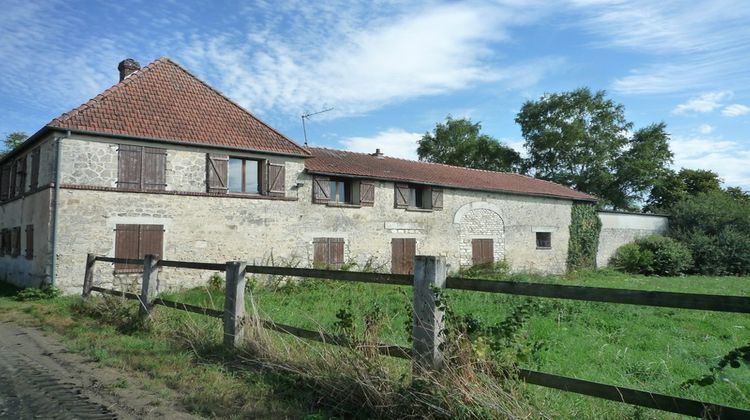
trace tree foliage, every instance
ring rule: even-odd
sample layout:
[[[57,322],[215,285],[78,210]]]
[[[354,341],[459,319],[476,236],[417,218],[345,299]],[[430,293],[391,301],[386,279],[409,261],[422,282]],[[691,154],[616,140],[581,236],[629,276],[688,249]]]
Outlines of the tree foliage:
[[[710,170],[692,169],[683,168],[679,172],[669,171],[656,180],[644,207],[644,210],[652,212],[669,212],[672,207],[679,202],[695,196],[701,194],[721,191],[721,181],[718,174]],[[731,194],[735,194],[738,198],[742,196],[742,191],[738,188],[731,188]]]
[[[449,115],[444,123],[438,123],[433,131],[426,133],[419,141],[417,152],[420,160],[487,170],[516,172],[520,169],[521,158],[518,152],[486,134],[481,134],[481,123],[474,123],[467,118],[454,119]]]
[[[4,140],[3,145],[4,143],[4,148],[0,154],[0,155],[4,155],[16,148],[28,138],[27,134],[23,132],[13,132],[8,134]]]
[[[667,166],[672,160],[665,123],[657,123],[638,130],[631,136],[627,135],[634,125],[625,118],[623,105],[606,98],[605,91],[593,92],[587,88],[581,88],[573,91],[546,95],[536,101],[526,101],[514,120],[520,125],[529,157],[524,163],[524,168],[536,177],[563,184],[599,197],[602,205],[617,209],[634,209],[639,201],[649,192],[656,180],[667,172]]]

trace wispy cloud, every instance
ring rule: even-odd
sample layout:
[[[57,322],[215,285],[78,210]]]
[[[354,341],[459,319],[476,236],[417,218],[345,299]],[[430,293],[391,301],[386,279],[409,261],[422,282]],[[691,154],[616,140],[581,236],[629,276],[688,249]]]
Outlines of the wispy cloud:
[[[368,137],[352,137],[341,140],[340,144],[347,150],[358,152],[374,153],[377,147],[387,156],[416,160],[417,156],[416,150],[418,146],[418,141],[423,134],[411,132],[402,129],[392,128]]]
[[[750,166],[746,164],[750,159],[750,150],[740,142],[707,137],[684,137],[674,136],[671,141],[671,148],[674,153],[674,167],[682,167],[704,169],[711,170],[719,174],[728,186],[739,186],[746,190],[750,190]]]
[[[681,114],[693,112],[698,113],[707,113],[721,107],[724,100],[728,99],[732,96],[732,92],[728,91],[718,91],[716,92],[711,92],[705,93],[697,97],[692,98],[686,102],[676,106],[673,112],[677,114]]]
[[[698,129],[698,131],[702,134],[706,135],[709,134],[713,132],[715,128],[712,126],[708,124],[702,124]]]
[[[732,104],[725,107],[722,111],[722,115],[730,117],[735,117],[743,115],[750,113],[750,107],[742,104]]]

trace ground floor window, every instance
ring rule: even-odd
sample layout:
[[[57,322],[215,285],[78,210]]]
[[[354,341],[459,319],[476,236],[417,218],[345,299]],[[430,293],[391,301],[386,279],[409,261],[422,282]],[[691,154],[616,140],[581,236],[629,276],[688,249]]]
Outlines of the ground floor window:
[[[494,246],[493,239],[472,239],[472,265],[486,265],[494,263]]]
[[[14,227],[11,231],[11,253],[10,251],[12,257],[18,257],[21,252],[21,229],[19,225],[18,227]]]
[[[25,230],[26,236],[26,244],[25,257],[28,259],[33,259],[34,239],[34,225],[27,225]]]
[[[551,249],[551,232],[536,232],[536,245],[537,249]]]
[[[416,254],[416,239],[412,238],[393,238],[391,242],[392,248],[392,258],[391,271],[395,274],[414,274],[414,258]]]
[[[142,259],[149,254],[155,255],[159,257],[163,256],[163,236],[164,230],[163,225],[129,224],[117,224],[115,231],[115,258],[121,258],[137,260]],[[143,272],[143,264],[115,263],[115,272],[119,273],[136,272]]]
[[[313,253],[313,265],[317,268],[340,268],[344,262],[344,244],[345,242],[343,238],[314,238],[313,243],[314,250]]]

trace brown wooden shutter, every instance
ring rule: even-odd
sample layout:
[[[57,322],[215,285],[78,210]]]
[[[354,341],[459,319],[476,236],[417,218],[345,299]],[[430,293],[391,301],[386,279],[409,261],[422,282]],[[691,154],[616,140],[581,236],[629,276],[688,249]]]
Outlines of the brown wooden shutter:
[[[11,237],[12,243],[12,256],[17,257],[21,254],[21,230],[20,226],[13,228]]]
[[[165,190],[166,184],[166,157],[167,153],[165,149],[148,147],[143,147],[143,173],[142,177],[143,181],[143,190],[150,191],[161,191]]]
[[[18,160],[17,173],[17,178],[16,180],[17,184],[16,195],[23,195],[25,191],[26,176],[27,162],[26,155]],[[19,253],[20,255],[20,248]]]
[[[392,264],[391,271],[395,274],[413,274],[414,270],[414,258],[416,254],[416,239],[412,238],[392,238]]]
[[[6,164],[7,165],[3,165],[2,169],[0,172],[0,201],[5,201],[9,199],[10,187],[10,170],[11,170],[10,166]]]
[[[494,244],[492,239],[472,239],[472,263],[475,265],[479,265],[486,264],[494,262]]]
[[[268,194],[275,196],[284,196],[286,191],[285,182],[285,164],[269,163],[268,166]]]
[[[228,163],[229,157],[226,155],[208,154],[206,155],[207,167],[207,176],[206,180],[207,190],[210,193],[227,193],[228,189],[227,181],[228,177]]]
[[[328,177],[316,176],[313,179],[313,203],[328,203],[330,196],[330,180]]]
[[[9,187],[9,199],[14,198],[17,194],[16,184],[17,168],[17,162],[13,161],[10,165]]]
[[[118,148],[118,178],[117,185],[119,189],[140,191],[142,187],[142,179],[143,155],[141,146],[123,145],[122,143]]]
[[[25,230],[26,236],[26,248],[25,253],[26,259],[33,259],[34,239],[34,229],[33,225],[27,225]]]
[[[409,188],[408,184],[395,184],[395,208],[407,208],[409,201]]]
[[[7,229],[2,229],[0,232],[0,256],[3,256],[7,254],[6,249],[7,251]]]
[[[328,238],[329,244],[329,255],[328,264],[330,267],[339,268],[343,265],[344,261],[344,246],[345,242],[343,238]]]
[[[313,266],[317,268],[325,267],[328,263],[329,249],[329,245],[328,238],[314,238],[313,243]]]
[[[115,251],[115,258],[139,259],[140,225],[119,224],[116,226]],[[138,272],[142,271],[142,265],[137,264],[115,263],[115,272]]]
[[[39,185],[38,186],[39,181],[40,161],[40,148],[38,147],[32,151],[31,156],[32,160],[31,167],[30,190],[33,191],[37,189]]]
[[[374,206],[374,181],[368,180],[361,180],[360,183],[360,204],[363,206],[367,206],[371,207]]]
[[[142,258],[149,254],[157,256],[158,258],[162,258],[163,252],[163,237],[164,229],[162,225],[140,225],[140,243],[139,258]]]
[[[431,193],[432,209],[437,210],[443,210],[443,188],[438,188],[432,187]]]

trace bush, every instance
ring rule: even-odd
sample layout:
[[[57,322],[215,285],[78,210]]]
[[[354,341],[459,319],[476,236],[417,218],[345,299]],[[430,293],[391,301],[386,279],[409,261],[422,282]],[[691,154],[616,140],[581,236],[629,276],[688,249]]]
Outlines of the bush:
[[[20,301],[32,301],[53,299],[61,295],[61,290],[52,286],[44,286],[40,288],[31,288],[23,289],[17,292],[15,296],[15,300]]]
[[[719,191],[695,196],[684,200],[673,206],[670,222],[670,236],[686,244],[693,254],[694,263],[691,272],[714,275],[745,275],[750,273],[750,203],[744,200],[739,200],[724,192]]]
[[[637,274],[671,276],[682,274],[692,267],[693,260],[690,250],[683,244],[673,239],[659,235],[651,235],[637,240],[618,249],[610,264],[618,270]]]

